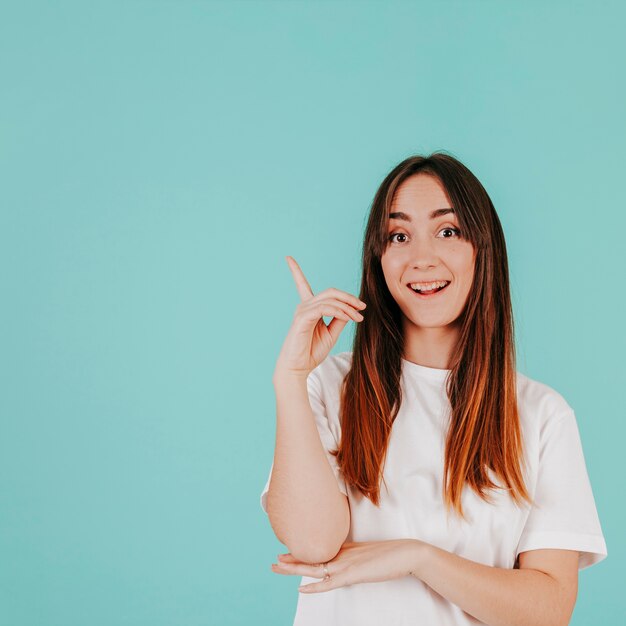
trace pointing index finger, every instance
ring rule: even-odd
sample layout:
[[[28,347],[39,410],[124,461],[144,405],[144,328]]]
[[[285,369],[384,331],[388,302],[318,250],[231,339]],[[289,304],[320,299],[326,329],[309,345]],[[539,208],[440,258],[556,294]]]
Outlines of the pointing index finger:
[[[293,257],[287,255],[286,259],[293,276],[299,294],[302,301],[308,300],[314,295],[310,286],[298,264]]]

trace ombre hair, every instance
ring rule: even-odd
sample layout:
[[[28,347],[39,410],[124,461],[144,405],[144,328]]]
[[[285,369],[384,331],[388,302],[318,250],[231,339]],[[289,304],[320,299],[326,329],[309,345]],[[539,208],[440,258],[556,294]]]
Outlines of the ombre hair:
[[[476,253],[472,288],[456,323],[460,326],[459,339],[451,355],[446,390],[451,406],[450,420],[446,437],[442,497],[448,514],[451,508],[465,519],[461,503],[462,492],[466,482],[484,501],[490,501],[487,490],[494,488],[506,489],[517,503],[530,498],[524,482],[525,462],[517,402],[514,331],[505,240],[500,222],[490,198],[480,182],[466,166],[448,154],[437,152],[428,156],[412,155],[392,169],[378,188],[371,207],[364,237],[360,299],[368,304],[365,318],[356,326],[350,369],[343,381],[341,393],[341,441],[338,449],[333,451],[346,481],[376,505],[380,505],[380,484],[391,430],[402,400],[400,383],[404,343],[402,313],[387,287],[380,260],[387,246],[390,205],[398,188],[410,175],[425,174],[436,177],[443,186],[459,221],[462,236],[471,242]],[[489,471],[503,484],[498,485],[490,478]]]

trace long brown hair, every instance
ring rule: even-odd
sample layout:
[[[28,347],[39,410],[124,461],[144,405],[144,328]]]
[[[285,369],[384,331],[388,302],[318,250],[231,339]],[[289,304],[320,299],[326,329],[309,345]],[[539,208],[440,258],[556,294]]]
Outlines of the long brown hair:
[[[412,175],[423,173],[436,177],[442,184],[458,218],[462,236],[471,242],[476,252],[473,284],[459,318],[460,336],[451,356],[446,391],[452,407],[446,440],[442,495],[447,513],[452,508],[464,519],[461,497],[465,482],[485,501],[491,501],[485,491],[492,488],[506,489],[515,501],[530,500],[524,481],[525,463],[517,403],[514,331],[505,240],[500,222],[490,198],[480,182],[460,161],[442,151],[426,156],[414,155],[402,161],[385,177],[374,197],[365,232],[362,260],[362,279],[359,298],[368,304],[365,319],[356,325],[351,367],[344,380],[341,393],[341,443],[335,454],[345,480],[378,506],[380,502],[380,486],[390,433],[402,400],[400,381],[403,352],[402,312],[386,286],[380,259],[388,244],[388,226],[390,206],[396,191],[402,182]],[[489,467],[504,486],[495,485],[488,474]]]

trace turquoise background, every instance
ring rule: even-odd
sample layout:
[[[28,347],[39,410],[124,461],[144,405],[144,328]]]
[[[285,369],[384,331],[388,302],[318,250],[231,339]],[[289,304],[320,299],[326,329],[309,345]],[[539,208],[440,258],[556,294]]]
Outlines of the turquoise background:
[[[498,211],[507,237],[516,320],[519,370],[557,389],[575,409],[609,557],[581,574],[573,625],[626,623],[621,577],[626,556],[624,478],[626,312],[623,178],[626,104],[624,9],[618,2],[109,2],[3,2],[0,7],[0,282],[2,297],[0,312],[0,625],[9,626],[291,625],[300,577],[273,575],[269,566],[285,548],[276,539],[258,501],[273,459],[275,424],[272,372],[299,298],[284,256],[294,255],[316,292],[331,286],[357,293],[363,227],[373,194],[390,168],[410,154],[444,149],[460,159],[482,180]],[[354,324],[348,325],[333,353],[349,349]]]

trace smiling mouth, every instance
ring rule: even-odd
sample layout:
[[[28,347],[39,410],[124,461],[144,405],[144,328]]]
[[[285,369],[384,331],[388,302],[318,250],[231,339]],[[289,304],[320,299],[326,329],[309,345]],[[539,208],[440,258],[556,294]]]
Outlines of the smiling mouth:
[[[441,287],[436,288],[432,290],[422,292],[414,289],[409,285],[406,286],[410,289],[413,294],[423,299],[428,298],[435,296],[445,290],[450,283],[448,280],[445,285]]]

